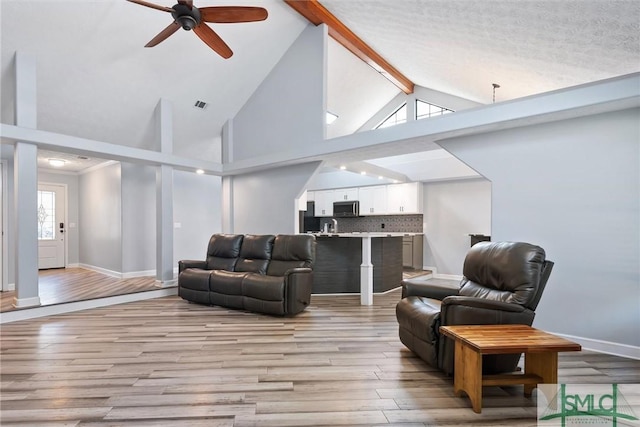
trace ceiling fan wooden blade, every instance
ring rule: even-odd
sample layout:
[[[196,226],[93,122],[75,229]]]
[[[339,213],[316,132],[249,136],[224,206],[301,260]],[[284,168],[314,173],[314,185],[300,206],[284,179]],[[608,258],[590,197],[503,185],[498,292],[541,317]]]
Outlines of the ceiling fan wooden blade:
[[[251,22],[266,20],[268,13],[266,9],[259,7],[226,6],[214,6],[212,7],[205,7],[199,9],[201,13],[203,21],[215,23],[228,23]]]
[[[163,30],[144,46],[146,47],[153,47],[157,45],[166,39],[178,30],[181,26],[176,20]]]
[[[128,1],[137,4],[141,5],[155,9],[171,13],[175,11],[171,8],[159,5],[154,4],[143,0],[126,0]]]
[[[232,50],[229,47],[222,39],[222,38],[209,27],[206,24],[202,23],[197,25],[193,30],[207,45],[221,56],[226,59],[230,58],[233,54]]]
[[[192,9],[193,5],[193,0],[178,0],[178,3],[186,6],[190,8],[188,9]]]

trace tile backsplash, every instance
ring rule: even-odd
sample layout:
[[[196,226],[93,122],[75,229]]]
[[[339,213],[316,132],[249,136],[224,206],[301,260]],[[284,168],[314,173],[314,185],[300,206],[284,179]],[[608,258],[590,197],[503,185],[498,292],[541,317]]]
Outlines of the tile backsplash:
[[[411,215],[392,215],[368,216],[353,218],[337,218],[339,232],[400,232],[423,233],[423,214],[413,214]],[[332,222],[331,218],[322,218],[320,221],[320,229],[323,229],[325,221],[331,226]]]

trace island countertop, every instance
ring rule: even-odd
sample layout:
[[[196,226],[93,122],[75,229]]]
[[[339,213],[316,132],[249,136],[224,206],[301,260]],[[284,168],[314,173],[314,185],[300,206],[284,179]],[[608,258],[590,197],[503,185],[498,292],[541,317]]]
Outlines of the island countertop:
[[[316,262],[314,268],[314,293],[343,293],[358,292],[358,283],[362,305],[372,305],[374,288],[377,292],[383,292],[400,286],[402,278],[403,237],[424,236],[424,233],[394,232],[364,232],[330,233],[316,232],[311,234],[317,237]]]
[[[337,233],[330,233],[317,232],[313,233],[307,233],[312,234],[318,237],[334,237],[353,238],[372,237],[370,238],[391,237],[400,237],[422,235],[425,233],[399,232],[359,232]]]

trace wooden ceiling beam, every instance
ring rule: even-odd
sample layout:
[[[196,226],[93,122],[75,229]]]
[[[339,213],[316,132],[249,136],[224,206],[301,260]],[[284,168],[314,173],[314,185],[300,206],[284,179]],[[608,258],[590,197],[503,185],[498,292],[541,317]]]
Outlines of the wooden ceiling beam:
[[[413,93],[415,84],[395,68],[354,33],[345,25],[316,0],[284,0],[288,5],[298,12],[313,24],[317,26],[323,23],[328,26],[330,36],[398,87],[407,94]]]

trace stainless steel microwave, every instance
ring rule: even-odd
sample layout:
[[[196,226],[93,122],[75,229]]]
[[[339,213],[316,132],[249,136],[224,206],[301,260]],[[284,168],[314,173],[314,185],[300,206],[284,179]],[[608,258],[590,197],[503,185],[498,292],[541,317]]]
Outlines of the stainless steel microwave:
[[[337,201],[339,202],[334,202],[333,207],[333,217],[359,217],[359,201]]]

